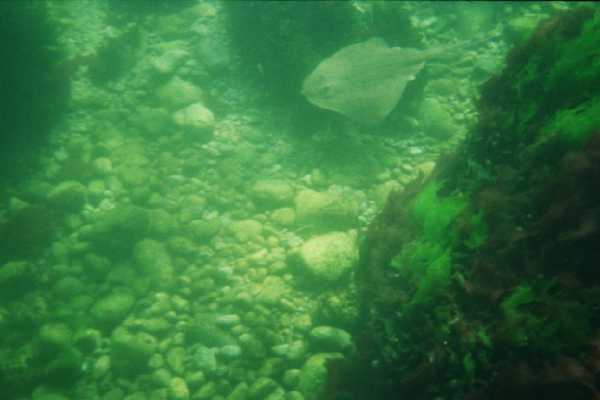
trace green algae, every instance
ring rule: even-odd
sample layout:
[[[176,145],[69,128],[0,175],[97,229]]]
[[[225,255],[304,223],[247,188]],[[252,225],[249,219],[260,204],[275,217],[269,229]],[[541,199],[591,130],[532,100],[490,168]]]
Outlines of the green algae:
[[[423,228],[423,234],[425,239],[433,242],[444,241],[447,230],[449,226],[466,206],[466,202],[457,196],[441,198],[437,194],[441,187],[440,183],[436,181],[428,183],[415,199],[412,205],[412,213],[416,222]]]
[[[589,19],[584,25],[581,34],[572,40],[557,42],[554,51],[556,55],[556,60],[548,74],[545,83],[547,90],[554,93],[560,92],[577,93],[577,98],[588,98],[597,94],[597,86],[600,82],[600,46],[600,14],[596,13],[594,17]]]
[[[568,142],[574,145],[580,145],[592,134],[600,130],[600,99],[594,98],[573,108],[563,109],[554,114],[553,118],[549,122],[543,130],[546,137],[558,134],[566,138]]]
[[[484,219],[484,214],[481,210],[479,212],[470,216],[469,220],[469,224],[471,228],[468,238],[466,239],[464,243],[468,248],[473,250],[478,248],[485,244],[488,238],[488,226]]]

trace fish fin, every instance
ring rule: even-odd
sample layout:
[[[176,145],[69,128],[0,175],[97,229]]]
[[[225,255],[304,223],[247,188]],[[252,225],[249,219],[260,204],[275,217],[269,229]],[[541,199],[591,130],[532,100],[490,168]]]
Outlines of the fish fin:
[[[383,52],[388,51],[390,48],[383,38],[375,37],[368,40],[344,47],[333,55],[329,60],[343,60],[343,62],[359,62],[364,61],[365,55],[372,54],[377,54]]]

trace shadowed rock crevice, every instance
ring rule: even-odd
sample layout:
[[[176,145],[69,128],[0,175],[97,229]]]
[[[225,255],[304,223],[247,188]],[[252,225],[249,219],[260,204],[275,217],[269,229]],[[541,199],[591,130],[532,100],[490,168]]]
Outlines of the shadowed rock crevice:
[[[0,90],[3,94],[0,102],[0,178],[19,175],[26,168],[31,169],[35,168],[28,159],[38,149],[45,144],[50,130],[65,112],[70,92],[68,72],[59,65],[60,58],[56,48],[55,34],[48,20],[44,2],[6,1],[0,2]]]

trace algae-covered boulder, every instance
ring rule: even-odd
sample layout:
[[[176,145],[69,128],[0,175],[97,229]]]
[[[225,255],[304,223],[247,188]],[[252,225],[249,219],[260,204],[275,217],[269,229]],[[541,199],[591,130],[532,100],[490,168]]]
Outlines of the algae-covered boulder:
[[[274,380],[270,378],[266,377],[260,377],[250,386],[248,395],[252,399],[265,399],[279,388],[278,383]]]
[[[80,352],[71,347],[67,347],[57,355],[46,363],[44,367],[44,379],[53,385],[59,387],[68,387],[82,375],[82,371],[81,367],[83,362],[83,358]]]
[[[136,244],[133,250],[133,254],[138,270],[154,284],[158,287],[167,287],[172,283],[174,276],[174,271],[171,258],[164,244],[152,239],[143,239]]]
[[[212,238],[220,231],[221,227],[221,221],[216,218],[211,219],[199,219],[193,220],[189,222],[187,227],[188,231],[192,236],[195,239],[201,242],[210,240]]]
[[[70,180],[71,181],[65,181],[60,183],[56,186],[48,193],[47,200],[48,204],[54,208],[66,212],[76,212],[80,210],[86,202],[87,190],[85,186],[79,182]]]
[[[149,216],[147,211],[141,208],[133,206],[121,206],[107,210],[95,215],[91,226],[86,227],[81,231],[82,238],[91,242],[93,246],[106,255],[111,256],[125,252],[129,252],[137,242],[146,234],[149,224]]]
[[[155,71],[159,74],[166,75],[173,73],[178,66],[185,60],[185,58],[189,57],[189,53],[184,49],[182,44],[178,43],[174,43],[169,46],[169,48],[159,56],[156,57],[151,60],[150,63]]]
[[[36,352],[44,358],[50,358],[62,351],[71,345],[73,333],[69,327],[65,324],[59,323],[49,323],[43,325],[40,329],[36,344]]]
[[[131,376],[146,371],[148,367],[148,362],[154,353],[157,346],[157,340],[151,335],[143,332],[133,333],[124,328],[117,328],[111,336],[111,367],[114,372],[121,376]]]
[[[69,400],[67,397],[61,394],[53,393],[43,393],[45,394],[34,395],[33,400]]]
[[[309,189],[304,189],[297,193],[294,199],[297,223],[313,232],[324,232],[336,230],[342,230],[356,227],[358,223],[359,205],[355,200],[340,193],[324,192],[320,192]]]
[[[168,390],[168,395],[170,400],[188,400],[190,397],[190,392],[186,382],[183,378],[175,377],[170,380]]]
[[[154,237],[161,238],[171,237],[170,236],[177,231],[177,224],[173,216],[166,211],[161,209],[149,210],[149,215],[150,223],[148,229],[148,234]]]
[[[136,300],[134,296],[128,292],[124,291],[120,291],[108,295],[98,300],[91,308],[91,318],[98,327],[108,330],[114,327],[122,321],[127,315],[135,303]]]
[[[11,291],[15,286],[20,286],[30,284],[31,275],[29,263],[21,261],[12,261],[0,266],[0,287],[5,291]]]
[[[56,387],[65,387],[69,385],[81,375],[81,365],[83,361],[82,353],[73,346],[73,332],[65,323],[46,323],[40,328],[39,333],[34,342],[34,350],[32,360],[29,368],[34,368],[41,372],[44,380]]]
[[[290,288],[283,279],[277,276],[268,276],[263,281],[252,286],[256,293],[255,300],[258,304],[273,305],[278,304],[283,296],[290,293]]]
[[[204,96],[202,89],[190,82],[182,79],[179,77],[175,76],[164,85],[159,88],[157,92],[158,101],[160,99],[161,104],[168,108],[173,109],[180,108],[199,101],[202,101]]]
[[[220,347],[237,344],[235,340],[228,331],[217,326],[215,322],[214,316],[201,314],[196,317],[196,318],[188,323],[185,328],[185,338],[187,343],[192,344],[200,344],[209,347]]]
[[[250,190],[250,195],[258,207],[262,209],[271,209],[291,204],[294,196],[294,189],[288,182],[280,180],[259,180],[253,184]]]
[[[262,236],[263,230],[263,225],[258,221],[250,219],[246,219],[232,222],[228,227],[228,231],[232,234],[235,239],[241,242],[253,241],[257,241]]]
[[[423,122],[423,128],[426,134],[435,138],[446,139],[458,133],[460,128],[454,121],[451,111],[443,104],[438,100],[434,98],[426,98],[422,103],[420,109],[420,115]]]
[[[240,382],[242,383],[237,384],[234,388],[229,394],[226,398],[226,400],[243,400],[247,399],[249,387],[248,386],[245,382]]]
[[[169,130],[172,126],[172,122],[170,114],[165,108],[153,108],[142,106],[137,109],[135,113],[129,117],[129,122],[145,137],[159,137],[169,135]]]
[[[215,125],[215,118],[213,112],[202,103],[194,103],[184,108],[177,111],[173,114],[173,120],[176,125],[182,128],[195,139],[201,141],[209,141],[212,137],[213,130]]]
[[[289,207],[280,208],[272,211],[271,216],[271,220],[278,225],[286,228],[290,228],[294,226],[296,222],[296,214],[294,209]]]
[[[329,326],[317,326],[310,331],[309,336],[313,345],[323,351],[347,353],[354,351],[355,347],[351,335],[347,332],[341,329]]]
[[[328,376],[327,367],[327,362],[330,360],[334,360],[344,358],[340,353],[319,353],[310,357],[304,364],[301,369],[298,387],[300,392],[304,395],[306,399],[317,399],[321,395]]]
[[[290,262],[295,268],[298,275],[307,280],[317,283],[325,284],[338,283],[350,274],[350,272],[358,261],[358,249],[356,243],[356,235],[353,230],[352,232],[333,232],[313,237],[305,242],[296,250],[290,255]]]

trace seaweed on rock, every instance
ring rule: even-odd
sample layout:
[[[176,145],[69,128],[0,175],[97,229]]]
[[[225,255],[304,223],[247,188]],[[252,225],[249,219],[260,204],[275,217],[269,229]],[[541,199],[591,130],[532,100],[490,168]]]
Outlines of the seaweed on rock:
[[[597,338],[600,322],[596,316],[600,285],[598,241],[600,237],[600,175],[600,128],[597,88],[600,75],[595,44],[600,31],[600,14],[587,8],[561,13],[541,23],[530,39],[510,52],[505,69],[482,86],[478,124],[455,154],[443,158],[427,182],[415,182],[402,192],[391,195],[383,212],[373,221],[362,249],[357,284],[360,293],[362,325],[355,334],[358,339],[358,354],[349,364],[332,363],[330,398],[367,399],[409,398],[530,399],[599,399]]]

